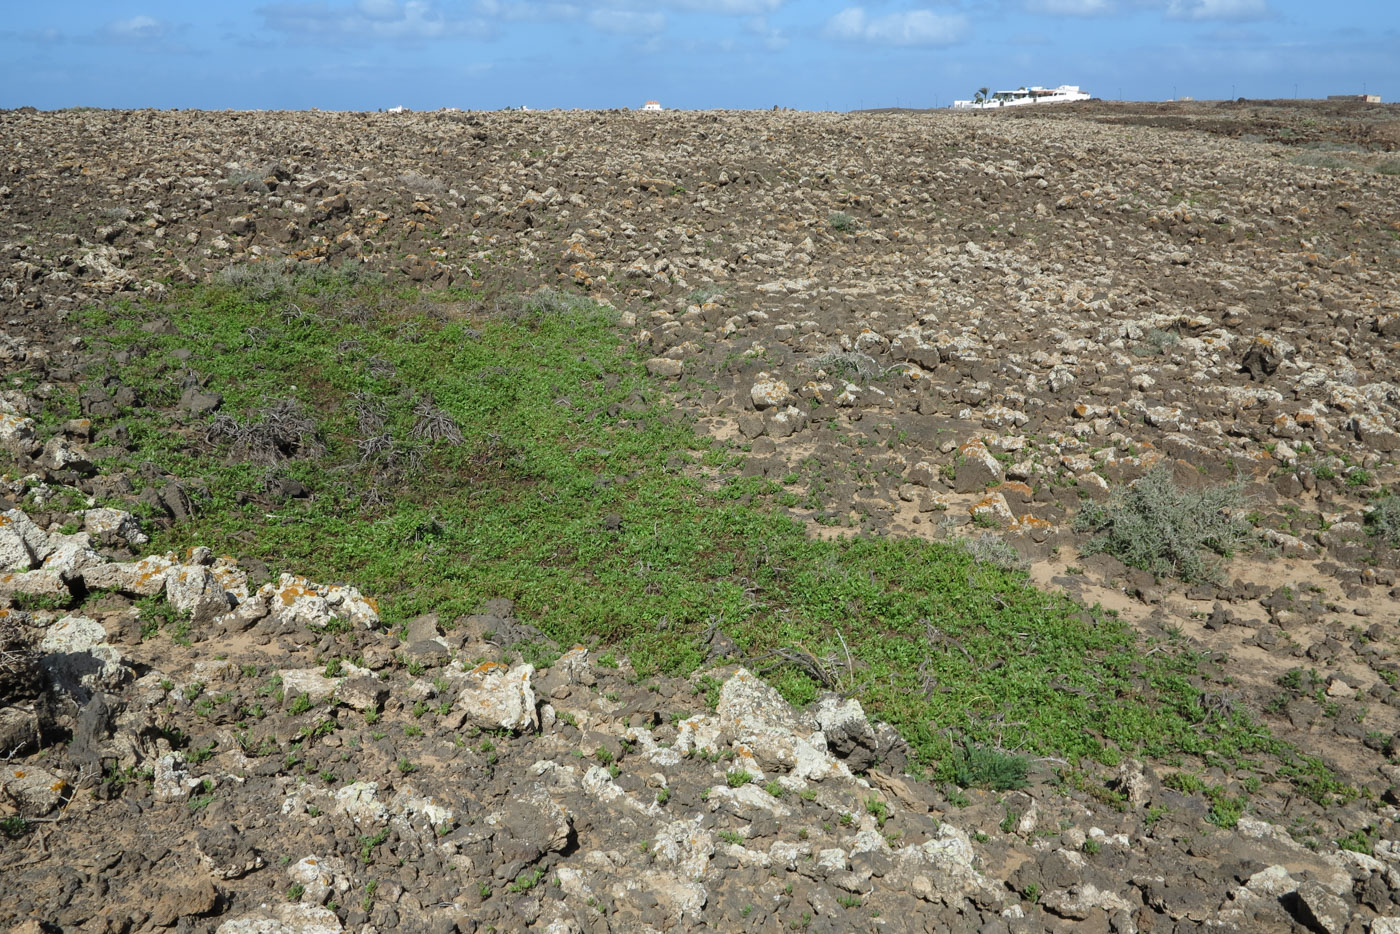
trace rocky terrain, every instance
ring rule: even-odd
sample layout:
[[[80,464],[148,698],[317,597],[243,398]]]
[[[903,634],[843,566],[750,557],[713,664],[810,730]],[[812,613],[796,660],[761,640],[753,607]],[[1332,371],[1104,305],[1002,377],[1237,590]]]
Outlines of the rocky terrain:
[[[543,930],[1400,931],[1400,834],[1395,819],[1400,540],[1396,461],[1400,438],[1400,118],[1391,106],[1243,103],[1084,106],[1016,114],[7,112],[0,115],[0,355],[14,379],[0,398],[6,476],[0,540],[0,788],[0,920],[20,930]],[[507,601],[384,627],[375,596],[208,552],[147,553],[148,536],[191,519],[191,476],[104,472],[103,452],[140,450],[111,420],[139,401],[108,374],[119,362],[77,323],[84,308],[154,305],[194,283],[256,280],[281,264],[365,269],[452,299],[549,287],[608,301],[678,413],[743,461],[689,468],[716,486],[736,472],[782,483],[781,507],[816,535],[943,539],[992,534],[1045,586],[1111,609],[1144,636],[1174,640],[1209,658],[1225,678],[1201,698],[1218,715],[1247,710],[1280,739],[1323,758],[1339,791],[1302,796],[1201,763],[1133,758],[1082,781],[1041,759],[1023,788],[962,789],[915,774],[899,736],[838,694],[797,711],[728,651],[688,679],[643,675],[604,646],[576,646],[537,668],[518,647],[540,635]],[[1190,581],[1089,552],[1086,521],[1157,467],[1188,491],[1237,486],[1247,545]],[[170,413],[172,425],[210,417],[220,402],[195,378]],[[81,418],[46,425],[46,401],[66,392],[81,400]]]

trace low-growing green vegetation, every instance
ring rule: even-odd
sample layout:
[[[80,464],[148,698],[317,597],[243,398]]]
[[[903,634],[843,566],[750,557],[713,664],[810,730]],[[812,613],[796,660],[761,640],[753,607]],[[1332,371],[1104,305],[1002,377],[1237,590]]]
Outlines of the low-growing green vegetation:
[[[86,310],[81,323],[113,352],[111,374],[136,390],[142,403],[95,427],[100,431],[119,421],[136,446],[124,465],[139,487],[145,461],[198,484],[194,519],[153,536],[155,551],[199,544],[322,580],[349,580],[378,599],[383,622],[392,627],[431,609],[447,620],[473,612],[488,598],[511,598],[519,614],[561,645],[583,642],[628,657],[637,675],[692,672],[706,659],[705,632],[719,625],[746,657],[834,659],[868,712],[899,727],[921,765],[959,784],[1011,789],[1026,779],[1026,760],[1001,749],[1114,764],[1125,755],[1191,755],[1234,766],[1260,755],[1281,755],[1297,777],[1325,790],[1328,772],[1282,746],[1245,713],[1203,703],[1200,658],[1167,645],[1143,643],[1115,616],[1032,587],[1010,556],[913,540],[817,540],[766,504],[782,485],[741,474],[733,459],[672,416],[638,353],[622,340],[609,309],[554,293],[494,301],[460,292],[437,298],[331,272],[290,275],[274,267],[231,273],[223,284],[179,291],[165,303]],[[1199,548],[1233,545],[1233,524],[1209,523],[1159,550],[1115,545],[1130,527],[1118,503],[1099,515],[1108,546],[1154,569],[1195,576]],[[159,407],[174,407],[191,367],[224,404],[177,434]],[[806,703],[825,687],[819,666],[780,665],[763,672],[793,702]],[[697,686],[713,708],[719,682]],[[1166,488],[1139,484],[1136,497]]]
[[[973,744],[953,750],[953,754],[943,760],[940,777],[965,788],[982,788],[994,791],[1012,790],[1026,787],[1029,763],[1024,756],[1009,754],[995,749]]]

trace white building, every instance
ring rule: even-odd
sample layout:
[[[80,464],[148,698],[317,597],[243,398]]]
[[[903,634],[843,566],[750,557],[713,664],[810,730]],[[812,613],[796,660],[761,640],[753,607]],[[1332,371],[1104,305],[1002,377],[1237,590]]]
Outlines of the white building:
[[[1082,91],[1079,86],[1062,85],[1053,89],[1036,86],[1028,88],[1024,86],[1012,91],[997,91],[988,98],[973,100],[955,100],[952,104],[952,109],[995,109],[1003,107],[1091,100],[1091,95]]]
[[[662,111],[663,109],[659,102],[654,100],[650,100],[645,102],[643,107],[641,109],[644,111]]]

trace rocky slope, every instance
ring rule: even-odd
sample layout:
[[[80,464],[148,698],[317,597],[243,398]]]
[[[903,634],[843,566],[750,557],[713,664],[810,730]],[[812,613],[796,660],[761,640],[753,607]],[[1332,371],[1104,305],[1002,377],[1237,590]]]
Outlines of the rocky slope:
[[[0,402],[0,438],[16,462],[0,542],[11,609],[2,646],[7,815],[30,820],[0,856],[7,920],[122,929],[336,930],[348,928],[647,929],[1095,929],[1388,930],[1394,874],[1391,748],[1396,716],[1397,552],[1366,517],[1395,475],[1400,438],[1400,193],[1393,108],[1231,106],[1086,106],[1033,114],[218,114],[142,111],[1,114],[0,360],[40,382]],[[358,591],[257,580],[259,568],[206,554],[141,557],[141,528],[84,501],[122,495],[123,478],[90,475],[91,424],[80,420],[39,445],[31,418],[54,386],[83,394],[84,413],[98,420],[126,404],[65,318],[82,305],[158,298],[176,283],[229,275],[256,285],[259,263],[361,264],[436,290],[490,282],[573,288],[613,301],[683,413],[748,454],[745,471],[792,480],[791,512],[819,534],[946,536],[982,526],[1014,545],[1039,581],[1114,608],[1145,633],[1177,632],[1231,665],[1236,690],[1219,702],[1250,708],[1370,795],[1339,815],[1293,800],[1229,832],[1205,820],[1210,802],[1157,782],[1152,765],[1128,766],[1111,787],[1056,787],[1049,765],[1027,791],[958,799],[898,773],[897,743],[847,704],[796,712],[732,667],[690,683],[632,677],[583,650],[533,673],[509,652],[520,625],[507,606],[385,634]],[[1074,516],[1161,463],[1188,487],[1242,481],[1261,548],[1226,565],[1219,583],[1182,584],[1079,553]],[[163,600],[196,620],[197,650],[143,631]],[[190,506],[176,477],[148,486],[156,510],[177,522]],[[42,606],[75,587],[112,593],[72,615]],[[871,747],[893,765],[862,773]],[[1366,855],[1333,845],[1353,832]]]
[[[501,600],[460,621],[425,616],[385,633],[372,601],[346,585],[323,585],[290,575],[260,584],[235,562],[204,550],[111,561],[144,537],[129,513],[90,508],[82,532],[43,531],[18,509],[4,513],[4,542],[18,542],[36,568],[0,578],[10,593],[34,593],[33,584],[107,592],[77,613],[1,610],[5,811],[4,913],[17,930],[184,930],[316,932],[391,930],[823,930],[827,931],[1256,930],[1389,931],[1400,923],[1400,844],[1381,838],[1371,854],[1298,844],[1283,828],[1246,815],[1230,831],[1209,824],[1206,802],[1163,785],[1151,768],[1129,760],[1105,786],[1072,788],[1039,781],[1025,791],[949,793],[899,772],[901,740],[887,727],[869,722],[857,702],[832,695],[799,712],[741,666],[711,667],[690,680],[636,677],[627,663],[576,646],[542,671],[519,661],[509,646],[533,634]],[[153,626],[153,599],[191,622],[172,637]],[[32,478],[6,485],[14,499],[35,493]]]

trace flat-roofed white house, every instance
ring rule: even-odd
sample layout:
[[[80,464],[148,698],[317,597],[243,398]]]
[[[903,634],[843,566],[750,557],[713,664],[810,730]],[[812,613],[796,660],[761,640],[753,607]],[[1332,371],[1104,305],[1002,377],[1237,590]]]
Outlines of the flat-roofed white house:
[[[952,109],[996,109],[1004,107],[1091,100],[1091,94],[1082,91],[1079,86],[1062,85],[1056,88],[1046,88],[1038,86],[1020,88],[1010,91],[998,91],[990,96],[986,96],[986,89],[981,90],[975,100],[955,100],[952,104]]]

